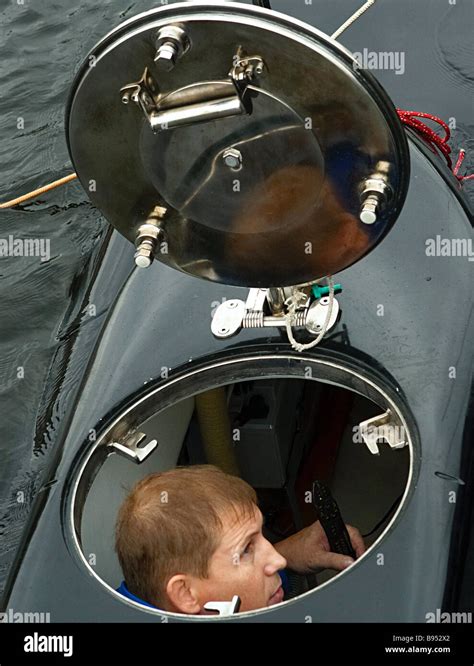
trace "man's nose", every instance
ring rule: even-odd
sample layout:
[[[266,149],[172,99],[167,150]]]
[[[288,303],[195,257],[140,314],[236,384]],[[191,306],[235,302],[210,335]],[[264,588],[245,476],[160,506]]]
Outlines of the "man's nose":
[[[287,562],[285,558],[279,554],[270,542],[268,542],[268,550],[267,563],[265,566],[265,574],[270,576],[281,570],[286,568]]]

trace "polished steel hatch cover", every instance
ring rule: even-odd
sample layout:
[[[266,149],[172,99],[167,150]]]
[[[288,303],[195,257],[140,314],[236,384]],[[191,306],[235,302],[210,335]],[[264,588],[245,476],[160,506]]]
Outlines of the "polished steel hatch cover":
[[[353,57],[334,40],[305,24],[278,13],[234,2],[187,2],[166,6],[141,14],[118,27],[93,49],[75,79],[68,106],[67,127],[70,154],[81,182],[95,204],[115,228],[138,247],[136,263],[145,267],[153,257],[190,274],[218,282],[253,287],[291,286],[306,283],[340,271],[368,253],[392,227],[401,210],[408,185],[409,165],[406,139],[392,102],[372,76],[359,70]]]

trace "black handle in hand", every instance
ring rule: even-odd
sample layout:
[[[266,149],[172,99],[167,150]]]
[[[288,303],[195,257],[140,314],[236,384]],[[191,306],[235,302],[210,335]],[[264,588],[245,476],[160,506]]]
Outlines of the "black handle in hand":
[[[312,497],[314,506],[317,511],[320,522],[326,534],[332,552],[334,552],[349,556],[355,559],[356,555],[354,550],[346,527],[341,515],[339,508],[328,487],[319,481],[314,481],[313,486],[313,493]]]

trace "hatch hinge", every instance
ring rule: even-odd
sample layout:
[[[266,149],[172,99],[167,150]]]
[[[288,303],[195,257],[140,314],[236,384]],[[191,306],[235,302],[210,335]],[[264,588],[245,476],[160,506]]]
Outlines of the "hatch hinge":
[[[211,325],[211,331],[216,338],[225,339],[237,334],[244,328],[282,327],[291,330],[299,328],[303,328],[314,337],[324,336],[336,324],[340,310],[339,304],[336,298],[333,299],[329,320],[327,321],[330,304],[329,288],[316,284],[303,287],[273,288],[268,289],[254,288],[250,289],[246,301],[234,299],[224,301],[217,309],[214,314]],[[292,334],[289,334],[290,341],[296,350],[301,351],[300,347],[306,347],[295,342]],[[343,288],[339,285],[334,285],[334,293],[340,292]]]

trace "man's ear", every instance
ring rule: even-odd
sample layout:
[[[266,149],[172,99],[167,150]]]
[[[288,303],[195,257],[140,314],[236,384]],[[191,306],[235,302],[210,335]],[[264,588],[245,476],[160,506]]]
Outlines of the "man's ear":
[[[169,600],[174,607],[180,612],[186,614],[199,614],[201,607],[196,590],[192,583],[191,577],[185,574],[176,574],[169,579],[166,586],[166,593]]]

